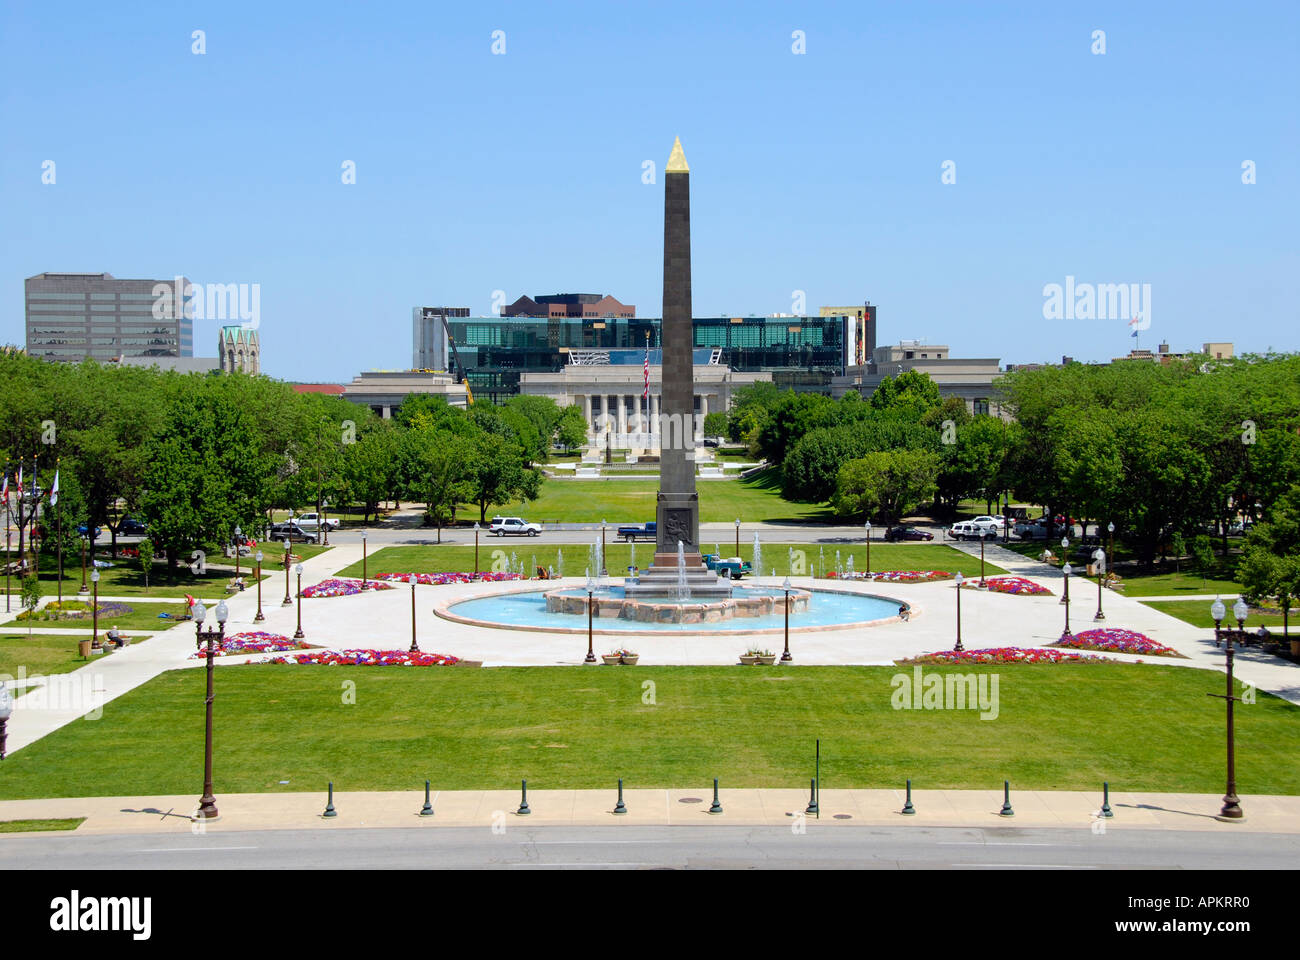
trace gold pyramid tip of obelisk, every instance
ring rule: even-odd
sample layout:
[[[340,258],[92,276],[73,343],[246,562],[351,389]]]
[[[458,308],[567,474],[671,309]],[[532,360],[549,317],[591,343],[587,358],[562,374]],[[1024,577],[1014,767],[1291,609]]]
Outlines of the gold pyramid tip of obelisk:
[[[689,173],[689,167],[686,161],[679,137],[676,138],[665,169],[665,173]]]

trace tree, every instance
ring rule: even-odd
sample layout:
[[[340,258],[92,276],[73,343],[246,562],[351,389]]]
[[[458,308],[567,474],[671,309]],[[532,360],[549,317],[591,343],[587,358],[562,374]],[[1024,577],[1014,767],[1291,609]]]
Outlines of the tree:
[[[1207,535],[1201,534],[1194,538],[1192,546],[1192,557],[1202,580],[1203,585],[1208,573],[1213,569],[1216,563],[1211,540]]]
[[[1300,484],[1279,499],[1268,512],[1265,522],[1255,525],[1247,536],[1247,543],[1236,575],[1243,585],[1245,599],[1256,605],[1274,597],[1282,611],[1284,636],[1289,629],[1289,609],[1293,601],[1300,597]]]
[[[408,431],[402,442],[402,470],[406,480],[406,497],[426,503],[425,523],[437,524],[439,543],[443,524],[454,519],[459,504],[471,501],[475,491],[473,487],[474,451],[470,440],[446,430],[425,428]]]
[[[575,405],[568,405],[563,408],[554,430],[554,439],[567,453],[584,445],[587,439],[588,428],[586,420],[581,410]]]
[[[717,411],[713,411],[706,415],[704,419],[703,429],[705,436],[713,437],[726,436],[728,425],[728,416],[725,412]]]
[[[895,377],[885,376],[870,397],[870,405],[877,411],[891,411],[903,413],[910,419],[918,420],[926,413],[941,404],[939,389],[927,373],[907,369]]]
[[[151,540],[146,537],[140,541],[138,546],[139,560],[144,579],[144,583],[147,590],[149,584],[149,578],[154,562],[154,548]]]
[[[482,432],[475,439],[467,455],[470,491],[469,501],[478,505],[480,512],[480,524],[486,523],[488,508],[517,501],[535,500],[540,490],[541,474],[530,466],[522,449],[517,445],[494,433]]]
[[[890,523],[900,519],[934,494],[939,466],[939,456],[929,451],[901,449],[871,453],[841,466],[834,503],[835,508],[842,516],[865,515],[869,520]]]
[[[29,632],[29,639],[31,636],[31,622],[35,617],[35,613],[41,602],[41,591],[38,576],[33,572],[22,579],[20,603],[27,613]]]

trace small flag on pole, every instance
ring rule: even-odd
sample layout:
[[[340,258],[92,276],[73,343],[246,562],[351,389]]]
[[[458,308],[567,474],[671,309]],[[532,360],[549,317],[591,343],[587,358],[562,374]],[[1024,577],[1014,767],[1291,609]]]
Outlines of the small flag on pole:
[[[647,336],[646,348],[643,365],[644,384],[643,395],[643,399],[648,399],[649,375],[649,339]]]
[[[57,505],[59,489],[59,471],[56,467],[56,473],[50,495],[50,504],[52,507]]]

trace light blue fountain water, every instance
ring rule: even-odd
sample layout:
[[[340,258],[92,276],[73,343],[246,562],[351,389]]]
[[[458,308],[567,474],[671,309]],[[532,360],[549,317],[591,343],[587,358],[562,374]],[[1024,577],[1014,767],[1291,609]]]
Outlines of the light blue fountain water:
[[[484,597],[453,604],[449,610],[460,616],[508,626],[543,627],[586,630],[586,617],[548,612],[543,591]],[[884,619],[897,615],[901,601],[882,597],[814,590],[810,609],[791,616],[791,628],[830,626]],[[785,615],[780,614],[751,618],[737,618],[715,622],[682,624],[674,623],[652,623],[614,618],[600,618],[595,622],[598,631],[641,633],[693,633],[774,629],[782,629]],[[732,591],[736,597],[774,594],[780,591],[737,587]],[[623,597],[622,586],[606,588],[602,593],[615,597]],[[585,595],[583,588],[562,591],[576,596]],[[706,603],[705,599],[695,599],[685,603]]]

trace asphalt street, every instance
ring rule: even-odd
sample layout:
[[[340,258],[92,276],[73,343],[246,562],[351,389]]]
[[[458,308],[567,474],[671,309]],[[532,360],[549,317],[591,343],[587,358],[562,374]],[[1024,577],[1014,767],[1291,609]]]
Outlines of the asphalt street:
[[[1098,834],[1090,828],[956,828],[831,826],[809,822],[802,834],[792,828],[723,826],[661,827],[528,827],[508,824],[498,833],[488,827],[453,827],[281,830],[214,832],[204,835],[53,835],[0,837],[0,870],[131,869],[565,869],[1046,869],[1293,869],[1300,860],[1300,836],[1209,831],[1113,829]]]

